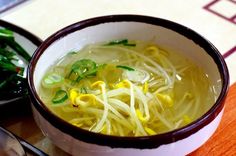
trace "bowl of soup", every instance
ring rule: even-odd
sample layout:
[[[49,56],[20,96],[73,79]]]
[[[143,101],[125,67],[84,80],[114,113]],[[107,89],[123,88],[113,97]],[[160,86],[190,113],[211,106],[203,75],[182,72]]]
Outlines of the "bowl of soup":
[[[50,36],[36,51],[33,56],[28,69],[28,81],[34,117],[36,122],[44,134],[56,145],[65,151],[73,155],[100,155],[105,156],[132,155],[185,155],[195,150],[205,143],[214,132],[219,124],[224,110],[224,101],[227,93],[229,82],[228,69],[222,56],[216,48],[206,39],[194,31],[186,27],[168,20],[152,17],[137,15],[111,15],[85,20],[68,26]]]

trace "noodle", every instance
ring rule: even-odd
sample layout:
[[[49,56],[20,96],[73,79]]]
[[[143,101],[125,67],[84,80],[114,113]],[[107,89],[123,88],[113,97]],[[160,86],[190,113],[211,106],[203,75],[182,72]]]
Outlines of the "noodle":
[[[50,110],[61,118],[75,126],[97,133],[102,133],[107,135],[124,136],[139,136],[154,135],[170,131],[184,126],[195,120],[212,106],[215,101],[214,85],[212,86],[209,79],[203,69],[202,69],[189,60],[177,53],[164,50],[152,43],[147,43],[139,41],[118,40],[113,42],[93,44],[86,46],[77,52],[70,53],[63,57],[50,68],[42,79],[42,82],[39,91],[40,98],[44,101]]]

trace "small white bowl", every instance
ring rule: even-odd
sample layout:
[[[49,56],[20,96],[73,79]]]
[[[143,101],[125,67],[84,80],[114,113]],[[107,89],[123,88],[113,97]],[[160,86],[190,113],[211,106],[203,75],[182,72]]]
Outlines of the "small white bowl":
[[[151,17],[135,15],[113,15],[90,19],[73,24],[57,32],[51,36],[38,48],[33,57],[28,70],[28,80],[31,96],[33,111],[36,122],[43,132],[48,137],[60,148],[73,155],[92,156],[92,155],[103,156],[128,156],[132,155],[139,156],[157,156],[155,155],[172,156],[185,155],[193,151],[206,142],[216,129],[222,117],[224,102],[227,93],[229,82],[229,77],[227,68],[224,60],[222,56],[218,51],[211,43],[195,32],[188,28],[167,20]],[[127,38],[131,40],[136,40],[153,41],[168,50],[174,49],[192,60],[205,69],[214,85],[219,87],[215,88],[219,95],[214,105],[203,115],[198,119],[185,127],[169,132],[152,136],[136,137],[121,137],[104,135],[87,131],[74,126],[62,120],[52,113],[38,96],[38,89],[40,85],[40,81],[49,67],[53,65],[56,61],[67,53],[72,50],[78,50],[87,44],[106,41]]]

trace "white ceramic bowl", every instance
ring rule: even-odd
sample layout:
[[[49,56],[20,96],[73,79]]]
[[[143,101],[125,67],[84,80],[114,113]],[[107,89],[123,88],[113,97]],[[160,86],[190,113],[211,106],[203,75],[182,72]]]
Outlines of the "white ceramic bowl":
[[[223,58],[216,48],[208,41],[195,32],[188,28],[166,20],[150,17],[134,15],[113,15],[109,16],[94,18],[79,22],[69,26],[57,32],[51,36],[38,48],[31,61],[28,72],[28,81],[31,94],[32,104],[34,116],[37,123],[46,136],[50,138],[58,147],[73,155],[89,156],[93,155],[106,156],[128,156],[132,155],[141,156],[154,156],[158,155],[167,156],[172,156],[185,155],[193,151],[205,143],[210,136],[214,133],[221,119],[223,111],[225,97],[227,93],[229,81],[229,77],[227,68]],[[78,50],[87,44],[106,41],[127,38],[131,40],[136,40],[153,41],[168,50],[174,49],[192,60],[205,69],[216,88],[215,88],[219,95],[214,105],[202,116],[191,124],[176,130],[166,133],[152,136],[136,137],[125,137],[109,136],[91,132],[78,128],[64,121],[56,116],[47,108],[38,95],[38,89],[42,78],[47,69],[68,52],[72,50]]]
[[[33,53],[38,47],[42,42],[40,39],[29,32],[15,25],[2,20],[0,20],[0,28],[6,28],[12,31],[13,31],[16,42],[20,44],[31,56]],[[0,117],[7,116],[11,113],[15,113],[19,112],[19,109],[24,112],[23,108],[25,108],[27,104],[27,102],[25,102],[26,98],[27,97],[17,96],[15,97],[10,98],[12,99],[8,99],[0,100]],[[14,109],[14,110],[12,109],[13,107]]]

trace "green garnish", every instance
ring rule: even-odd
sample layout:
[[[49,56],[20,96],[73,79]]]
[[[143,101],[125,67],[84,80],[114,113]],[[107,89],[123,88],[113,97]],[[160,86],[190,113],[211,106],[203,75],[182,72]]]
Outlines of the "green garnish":
[[[62,103],[69,98],[68,97],[68,96],[66,91],[62,90],[58,90],[52,100],[53,103],[55,104]]]
[[[123,69],[130,71],[133,71],[136,70],[130,67],[121,65],[118,65],[115,67]]]
[[[60,75],[56,73],[52,73],[44,77],[42,83],[44,87],[49,88],[54,88],[58,86],[58,84],[61,84],[64,80],[64,78]]]
[[[136,44],[132,43],[128,43],[128,39],[124,39],[120,40],[116,40],[112,41],[107,44],[104,44],[108,46],[114,45],[118,45],[131,46],[136,46]]]
[[[80,89],[80,93],[87,94],[88,93],[86,88],[85,87],[81,87]]]
[[[124,39],[120,40],[116,40],[112,41],[105,45],[113,45],[126,44],[128,43],[128,40],[127,39]]]
[[[82,59],[77,61],[72,65],[71,70],[68,76],[68,78],[69,78],[73,81],[78,82],[84,78],[92,76],[95,76],[97,71],[97,64],[93,61],[89,59]]]
[[[73,51],[72,51],[67,54],[72,55],[77,54],[77,52]]]

